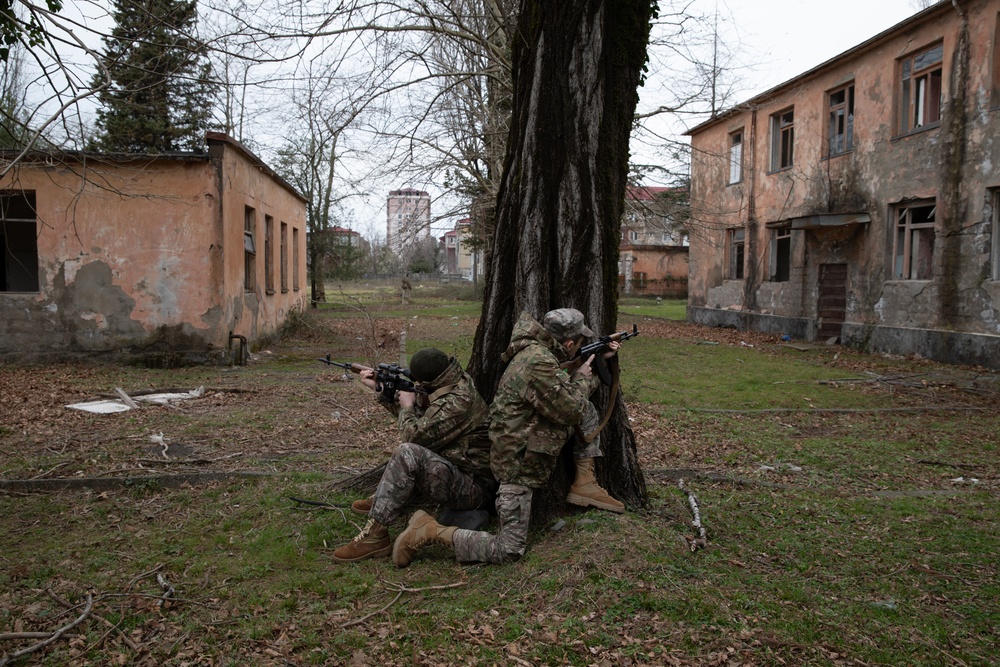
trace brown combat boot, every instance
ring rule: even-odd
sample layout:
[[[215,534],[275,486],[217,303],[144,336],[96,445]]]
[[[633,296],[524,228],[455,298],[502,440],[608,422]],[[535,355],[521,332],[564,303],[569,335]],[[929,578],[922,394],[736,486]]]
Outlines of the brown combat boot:
[[[596,481],[594,475],[594,458],[576,459],[576,475],[575,480],[569,491],[566,499],[568,503],[584,507],[591,506],[618,513],[624,513],[624,504],[610,496]]]
[[[353,562],[369,558],[388,556],[392,550],[392,545],[387,528],[373,519],[370,519],[359,534],[349,543],[335,550],[332,557],[335,562]]]
[[[351,506],[352,511],[358,514],[367,515],[371,511],[373,504],[373,496],[368,498],[354,501]]]
[[[432,542],[436,542],[453,549],[452,537],[456,529],[454,526],[445,527],[441,525],[431,516],[422,510],[417,510],[410,519],[407,528],[398,536],[392,550],[392,561],[399,568],[407,567],[410,563],[418,549]]]

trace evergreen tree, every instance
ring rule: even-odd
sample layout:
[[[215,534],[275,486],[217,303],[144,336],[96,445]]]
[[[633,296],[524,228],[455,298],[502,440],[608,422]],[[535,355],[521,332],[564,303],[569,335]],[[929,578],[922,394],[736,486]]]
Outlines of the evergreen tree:
[[[99,73],[94,77],[102,107],[98,113],[99,134],[92,148],[110,152],[158,153],[179,150],[193,150],[202,148],[211,110],[208,82],[210,67],[206,59],[204,46],[196,39],[197,0],[113,0],[115,27],[110,36],[104,39],[105,52],[102,57],[102,69],[107,72],[107,80]]]

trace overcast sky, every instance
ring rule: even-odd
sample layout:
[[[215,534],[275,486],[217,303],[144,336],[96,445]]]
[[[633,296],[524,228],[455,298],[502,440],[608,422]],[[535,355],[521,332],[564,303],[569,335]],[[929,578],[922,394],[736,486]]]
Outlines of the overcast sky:
[[[746,53],[745,61],[755,65],[747,80],[749,94],[736,101],[741,102],[812,68],[884,31],[920,11],[921,3],[917,0],[839,0],[835,3],[816,0],[694,0],[693,6],[700,12],[711,13],[716,6],[721,15],[731,15],[733,24],[737,27],[739,40]]]

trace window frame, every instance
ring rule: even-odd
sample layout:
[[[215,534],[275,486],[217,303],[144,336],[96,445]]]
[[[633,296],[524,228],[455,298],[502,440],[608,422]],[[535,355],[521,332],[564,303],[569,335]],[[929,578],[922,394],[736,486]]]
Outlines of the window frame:
[[[791,277],[792,231],[789,226],[772,230],[770,242],[769,282],[789,282]],[[781,260],[784,255],[784,261]]]
[[[776,172],[792,168],[794,164],[794,107],[788,107],[770,116],[771,134],[771,171]]]
[[[898,61],[898,69],[897,80],[899,84],[898,98],[899,112],[897,118],[898,129],[900,135],[916,132],[940,126],[941,120],[943,89],[943,42],[938,42],[913,52]],[[927,62],[919,61],[930,56],[939,50],[941,56]]]
[[[1000,12],[998,12],[995,21],[993,41],[991,46],[992,50],[991,93],[991,109],[994,110],[1000,108]]]
[[[279,240],[280,246],[280,252],[279,256],[280,262],[280,288],[282,293],[287,293],[288,291],[288,224],[283,221],[280,224],[280,236]]]
[[[0,273],[0,294],[27,294],[40,292],[38,240],[38,220],[36,202],[36,194],[35,190],[0,189]],[[17,277],[18,287],[32,287],[32,289],[12,289],[8,282],[12,274],[12,267],[21,268]],[[8,224],[10,229],[14,234],[9,233]]]
[[[733,185],[743,182],[743,141],[744,127],[740,129],[729,133],[728,137],[729,141],[729,172],[727,185]]]
[[[933,264],[936,235],[936,225],[935,221],[936,203],[934,199],[912,201],[895,205],[892,210],[893,244],[892,280],[904,281],[925,281],[933,279]],[[924,256],[923,260],[913,261],[913,255]],[[929,250],[923,250],[929,246]]]
[[[244,231],[243,235],[244,243],[244,290],[248,292],[255,291],[256,283],[256,245],[255,241],[256,231],[256,211],[253,207],[245,206],[244,225]]]
[[[828,92],[827,97],[828,122],[827,127],[827,157],[837,157],[853,151],[853,133],[855,113],[855,85],[853,81]],[[835,146],[839,138],[843,146]],[[844,99],[836,100],[837,96],[843,94]]]
[[[991,279],[994,281],[1000,281],[1000,187],[990,189],[990,200],[992,204],[991,227]]]
[[[274,284],[273,239],[274,218],[269,215],[265,215],[265,246],[264,255],[265,277],[265,287],[266,293],[270,295],[275,293]]]
[[[746,248],[746,229],[742,227],[727,229],[727,244],[729,252],[728,261],[728,279],[733,280],[745,280]]]
[[[300,287],[299,275],[300,271],[299,233],[298,227],[292,226],[292,287],[294,291],[299,291]]]

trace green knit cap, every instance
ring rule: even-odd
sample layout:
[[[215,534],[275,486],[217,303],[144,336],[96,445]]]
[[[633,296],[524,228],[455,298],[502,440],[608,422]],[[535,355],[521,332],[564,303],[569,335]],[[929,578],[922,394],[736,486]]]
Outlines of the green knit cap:
[[[449,357],[443,352],[435,348],[425,348],[417,352],[411,357],[410,364],[410,370],[412,377],[416,380],[423,382],[431,382],[444,372],[448,367],[450,363]]]

